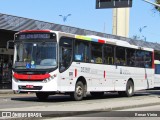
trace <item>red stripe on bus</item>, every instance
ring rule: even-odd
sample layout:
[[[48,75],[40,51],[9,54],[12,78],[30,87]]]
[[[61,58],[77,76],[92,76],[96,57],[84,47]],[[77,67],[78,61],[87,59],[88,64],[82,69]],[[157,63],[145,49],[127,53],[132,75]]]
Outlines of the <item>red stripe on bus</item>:
[[[50,77],[50,74],[38,75],[33,75],[19,74],[15,73],[13,74],[14,78],[22,80],[42,80],[46,79]]]
[[[75,77],[77,77],[77,69],[75,69]]]
[[[31,33],[34,32],[32,33],[39,32],[52,32],[49,30],[23,30],[19,32]]]
[[[104,71],[104,78],[106,78],[106,71]]]
[[[98,39],[98,42],[101,43],[105,43],[105,41],[103,40]]]

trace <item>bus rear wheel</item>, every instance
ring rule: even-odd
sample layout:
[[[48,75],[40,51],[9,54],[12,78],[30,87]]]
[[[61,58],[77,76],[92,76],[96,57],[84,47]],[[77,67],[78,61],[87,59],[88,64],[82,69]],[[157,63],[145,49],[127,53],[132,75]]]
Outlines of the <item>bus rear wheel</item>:
[[[134,95],[134,86],[133,82],[129,80],[127,83],[126,87],[126,91],[118,91],[118,93],[120,96],[129,97],[130,97]]]
[[[83,99],[84,93],[84,86],[82,82],[80,81],[79,80],[76,84],[75,89],[75,91],[70,94],[71,98],[74,100],[79,101]]]
[[[46,100],[48,98],[49,94],[44,92],[38,92],[37,91],[36,96],[39,100]]]

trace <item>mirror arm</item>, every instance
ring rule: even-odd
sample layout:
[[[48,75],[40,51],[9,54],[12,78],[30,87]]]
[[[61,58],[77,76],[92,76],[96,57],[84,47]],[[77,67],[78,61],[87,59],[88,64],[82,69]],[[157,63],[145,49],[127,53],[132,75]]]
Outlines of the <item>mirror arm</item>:
[[[14,42],[14,40],[11,40],[7,41],[7,44],[6,48],[8,51],[9,47],[10,42]]]

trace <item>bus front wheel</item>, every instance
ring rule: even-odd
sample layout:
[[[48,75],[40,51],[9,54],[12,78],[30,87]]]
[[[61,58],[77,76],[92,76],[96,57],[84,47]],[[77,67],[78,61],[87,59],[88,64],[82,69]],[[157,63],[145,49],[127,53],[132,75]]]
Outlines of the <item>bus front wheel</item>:
[[[70,94],[71,98],[74,100],[79,101],[83,99],[84,93],[84,86],[82,82],[80,81],[79,80],[76,84],[75,89],[75,91]]]

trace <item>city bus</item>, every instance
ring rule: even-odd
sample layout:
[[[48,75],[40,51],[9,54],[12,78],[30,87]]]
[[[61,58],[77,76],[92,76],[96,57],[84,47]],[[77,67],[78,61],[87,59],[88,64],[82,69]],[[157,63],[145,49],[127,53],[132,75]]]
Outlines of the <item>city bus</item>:
[[[155,88],[159,88],[160,86],[160,61],[158,60],[156,60],[154,61],[155,65],[155,72],[154,85]]]
[[[154,87],[154,50],[150,48],[141,47],[129,44],[128,42],[115,39],[106,38],[102,38],[97,36],[89,35],[79,35],[57,31],[47,30],[24,30],[15,34],[14,45],[14,55],[12,77],[12,88],[14,91],[25,92],[32,92],[36,93],[37,98],[41,100],[47,99],[49,95],[60,94],[66,94],[71,96],[74,100],[79,101],[83,99],[89,93],[94,97],[102,97],[105,92],[118,92],[119,95],[129,97],[133,96],[135,91],[152,88]]]

